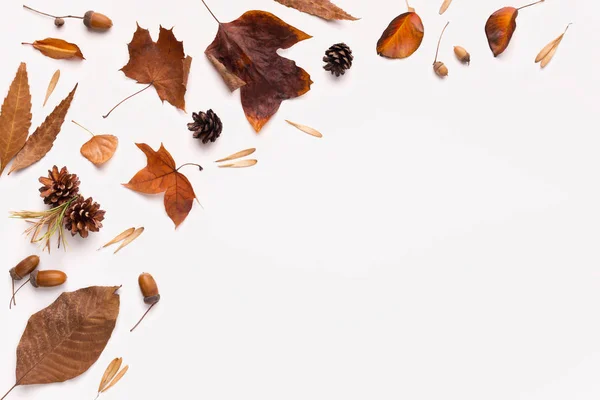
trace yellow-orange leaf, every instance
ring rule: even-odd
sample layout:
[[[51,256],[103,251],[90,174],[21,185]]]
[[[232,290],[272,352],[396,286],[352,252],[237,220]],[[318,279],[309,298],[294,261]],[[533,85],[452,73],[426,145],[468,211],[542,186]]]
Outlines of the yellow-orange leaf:
[[[413,54],[420,46],[422,42],[424,34],[424,27],[418,13],[411,11],[400,15],[393,20],[383,33],[377,44],[377,53],[382,56],[390,58],[406,58]]]
[[[117,149],[118,143],[118,139],[115,135],[94,135],[89,141],[82,145],[80,152],[86,158],[97,166],[101,165],[111,159]]]
[[[516,28],[516,19],[518,15],[518,9],[511,7],[504,7],[491,15],[487,21],[485,28],[486,35],[488,40],[489,46],[495,57],[505,51],[509,44]]]
[[[85,59],[79,47],[75,44],[67,42],[61,39],[51,38],[47,38],[42,40],[37,40],[32,43],[22,43],[25,44],[29,44],[46,56],[55,59]]]

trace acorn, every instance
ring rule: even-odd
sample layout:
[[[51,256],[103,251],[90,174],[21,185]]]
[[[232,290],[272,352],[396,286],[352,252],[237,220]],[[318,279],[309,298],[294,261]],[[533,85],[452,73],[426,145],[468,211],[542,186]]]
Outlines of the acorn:
[[[36,255],[32,255],[19,262],[16,266],[9,270],[9,273],[12,279],[12,294],[11,301],[9,307],[12,307],[12,304],[16,305],[15,294],[15,281],[20,281],[27,275],[31,273],[36,269],[39,264],[40,258]]]
[[[48,270],[40,271],[34,270],[31,274],[29,279],[20,286],[14,293],[11,299],[11,304],[13,301],[15,296],[27,283],[31,283],[32,286],[36,288],[43,287],[54,287],[59,286],[65,283],[67,279],[67,276],[64,272],[56,270]]]
[[[448,74],[448,69],[443,62],[437,61],[433,64],[433,66],[434,72],[440,77],[446,77]]]
[[[144,296],[144,302],[150,306],[133,328],[129,332],[133,332],[146,316],[153,307],[159,302],[160,298],[158,287],[155,280],[150,273],[141,273],[138,279],[138,283],[143,296]]]
[[[470,55],[467,50],[460,46],[454,46],[454,52],[459,61],[466,64],[470,65]]]
[[[91,29],[100,30],[107,30],[113,26],[112,20],[105,15],[100,13],[96,12],[90,10],[85,13],[83,18],[83,22],[85,26]]]

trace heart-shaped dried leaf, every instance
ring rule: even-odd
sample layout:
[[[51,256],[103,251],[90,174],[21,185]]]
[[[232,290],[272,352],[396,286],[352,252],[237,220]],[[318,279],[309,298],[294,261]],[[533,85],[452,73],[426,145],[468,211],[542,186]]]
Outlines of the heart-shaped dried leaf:
[[[118,140],[117,136],[104,134],[105,135],[95,135],[87,142],[83,144],[80,151],[82,155],[97,166],[101,165],[111,159],[117,148],[118,144]]]
[[[38,161],[46,155],[53,146],[54,141],[59,133],[76,91],[78,85],[76,85],[66,98],[62,100],[60,104],[48,115],[44,121],[29,138],[17,155],[11,167],[9,174],[13,172],[27,167]]]
[[[281,4],[318,17],[328,20],[348,20],[355,21],[357,19],[340,8],[328,0],[274,0]]]
[[[25,63],[21,63],[2,106],[0,117],[0,176],[6,166],[10,161],[21,149],[26,141],[32,118],[31,109],[31,97],[29,89],[28,78]]]
[[[56,70],[51,79],[49,83],[45,97],[43,104],[43,106],[45,106],[47,101],[54,90],[57,84],[60,77],[60,70]]]
[[[32,43],[22,43],[32,45],[36,49],[46,56],[55,59],[85,59],[79,47],[75,44],[67,42],[61,39],[51,38],[47,38],[42,40],[37,40]]]
[[[62,382],[76,377],[88,370],[100,356],[112,334],[119,312],[119,295],[115,293],[120,287],[102,287],[94,286],[72,292],[61,294],[56,301],[46,308],[31,316],[17,349],[16,386]]]
[[[489,45],[495,57],[499,55],[506,50],[510,42],[516,28],[516,19],[518,15],[518,9],[511,7],[505,7],[491,14],[485,25],[485,30]]]
[[[397,58],[401,59],[411,56],[420,46],[424,36],[424,27],[418,13],[411,11],[400,15],[393,20],[383,33],[377,44],[377,53],[382,56],[390,58]]]

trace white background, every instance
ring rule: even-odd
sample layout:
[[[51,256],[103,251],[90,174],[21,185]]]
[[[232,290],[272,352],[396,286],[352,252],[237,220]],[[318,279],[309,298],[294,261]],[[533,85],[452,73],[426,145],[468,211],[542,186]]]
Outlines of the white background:
[[[131,369],[121,383],[102,396],[106,399],[194,399],[329,400],[334,399],[595,400],[600,397],[600,320],[598,145],[598,30],[600,6],[597,2],[551,0],[522,11],[510,49],[494,60],[482,30],[489,14],[508,3],[504,0],[456,0],[444,17],[437,14],[441,1],[412,1],[425,26],[425,38],[419,51],[407,60],[387,60],[376,55],[375,43],[391,19],[407,9],[399,0],[336,1],[361,21],[329,23],[266,0],[210,1],[214,12],[223,21],[232,21],[249,9],[266,9],[315,37],[282,52],[309,72],[315,84],[307,95],[285,104],[258,136],[244,118],[238,92],[231,94],[203,54],[218,28],[199,0],[123,1],[32,0],[28,5],[48,12],[82,14],[89,8],[108,14],[116,25],[106,34],[89,33],[79,20],[70,20],[58,31],[51,20],[23,10],[19,1],[0,2],[1,38],[0,90],[3,98],[21,60],[27,63],[33,102],[33,130],[76,83],[80,85],[68,116],[98,133],[113,133],[121,139],[117,153],[107,165],[98,169],[78,154],[89,134],[67,121],[51,152],[33,167],[0,179],[0,215],[19,209],[43,209],[36,179],[57,163],[80,175],[82,193],[97,200],[107,212],[104,229],[86,240],[71,239],[69,252],[42,254],[41,269],[64,269],[70,277],[64,288],[21,291],[16,310],[8,311],[10,280],[6,272],[0,306],[0,393],[14,384],[15,350],[29,315],[50,304],[60,293],[92,285],[123,285],[121,311],[115,332],[98,362],[85,375],[64,384],[17,388],[8,399],[92,399],[106,365],[120,355]],[[159,26],[172,27],[193,59],[187,101],[188,115],[160,102],[153,88],[124,104],[107,119],[100,117],[121,99],[142,87],[118,71],[128,60],[127,48],[137,21],[156,38]],[[133,143],[144,142],[156,149],[162,141],[178,163],[200,162],[206,170],[184,169],[201,200],[176,232],[163,209],[162,196],[144,196],[122,187],[147,161]],[[1,222],[0,253],[6,271],[24,257],[41,251],[21,235],[27,224],[6,218]],[[221,139],[205,147],[185,129],[192,112],[210,108],[217,112],[225,126]],[[55,36],[79,44],[86,58],[84,62],[55,61],[20,43]],[[336,80],[321,69],[324,50],[342,40],[354,49],[355,64],[346,76]],[[137,284],[137,275],[145,270],[154,274],[163,298],[135,333],[128,331],[145,309]],[[211,161],[247,147],[257,147],[258,166],[244,170],[217,170]],[[146,231],[135,243],[114,257],[111,250],[96,252],[97,247],[130,226],[145,226]],[[569,21],[574,23],[550,65],[543,72],[533,61],[539,49],[562,32]],[[447,20],[452,20],[439,52],[451,75],[442,82],[431,69],[438,34]],[[325,138],[315,139],[285,124],[286,118],[319,128]],[[63,75],[46,108],[40,107],[49,79],[58,67]],[[472,53],[471,66],[459,65],[451,46],[462,45]]]

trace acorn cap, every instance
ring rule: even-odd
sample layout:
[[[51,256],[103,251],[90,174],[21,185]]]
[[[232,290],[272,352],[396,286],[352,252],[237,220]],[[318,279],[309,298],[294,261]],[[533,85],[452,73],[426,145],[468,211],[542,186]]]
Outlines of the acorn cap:
[[[157,295],[146,297],[144,299],[144,303],[151,305],[152,304],[157,303],[160,299],[160,294],[157,294]]]

